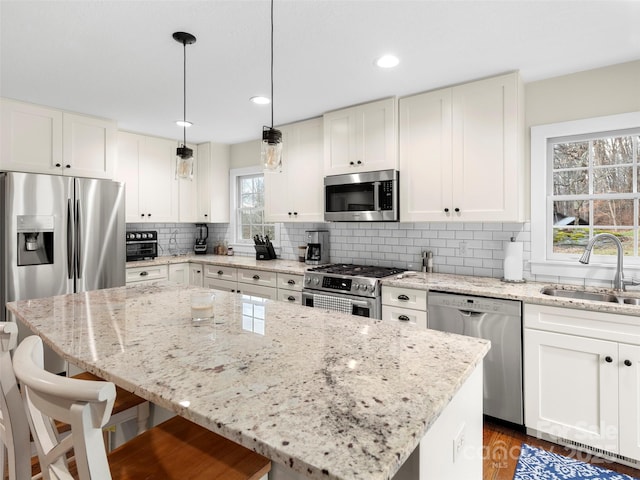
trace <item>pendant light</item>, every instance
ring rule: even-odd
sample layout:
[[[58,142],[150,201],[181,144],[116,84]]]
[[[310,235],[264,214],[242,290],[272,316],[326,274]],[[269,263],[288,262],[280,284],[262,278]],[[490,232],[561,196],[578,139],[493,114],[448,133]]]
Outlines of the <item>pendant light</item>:
[[[274,43],[273,38],[273,0],[271,0],[271,57],[270,64],[271,86],[271,127],[264,126],[262,135],[261,154],[262,161],[265,169],[271,171],[281,171],[282,163],[282,135],[281,131],[273,127],[273,106],[274,102],[273,95],[273,47]]]
[[[193,150],[186,146],[186,128],[192,124],[186,120],[186,45],[196,43],[196,37],[190,33],[182,32],[177,32],[173,33],[173,39],[183,45],[183,120],[180,124],[183,128],[183,141],[182,146],[177,148],[176,155],[176,178],[180,178],[192,180],[193,176]]]

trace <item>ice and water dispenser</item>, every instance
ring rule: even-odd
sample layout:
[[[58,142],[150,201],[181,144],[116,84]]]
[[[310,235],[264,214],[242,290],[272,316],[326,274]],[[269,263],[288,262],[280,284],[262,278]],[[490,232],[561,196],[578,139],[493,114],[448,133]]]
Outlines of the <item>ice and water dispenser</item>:
[[[18,266],[23,266],[49,264],[54,264],[53,252],[54,250],[54,216],[42,215],[19,215],[16,217],[17,223],[17,262]]]

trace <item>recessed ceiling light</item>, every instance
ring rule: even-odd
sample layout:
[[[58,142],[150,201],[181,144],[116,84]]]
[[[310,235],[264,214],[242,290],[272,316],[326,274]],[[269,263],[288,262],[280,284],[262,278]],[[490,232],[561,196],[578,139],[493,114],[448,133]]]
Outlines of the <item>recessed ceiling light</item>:
[[[399,58],[393,55],[384,55],[377,59],[375,63],[378,67],[383,68],[392,68],[398,65],[399,63]]]
[[[181,127],[188,127],[192,126],[192,122],[191,122],[184,120],[178,120],[177,122],[176,120],[176,124]]]
[[[270,103],[270,99],[266,97],[262,96],[255,96],[250,98],[250,101],[256,104],[261,105],[266,105]]]

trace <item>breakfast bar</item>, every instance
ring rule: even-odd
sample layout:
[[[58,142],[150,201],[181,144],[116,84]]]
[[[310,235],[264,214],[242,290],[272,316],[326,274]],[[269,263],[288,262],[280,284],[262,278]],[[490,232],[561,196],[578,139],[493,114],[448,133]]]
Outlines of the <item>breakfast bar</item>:
[[[192,322],[190,311],[190,294],[204,289],[165,282],[116,288],[7,303],[8,312],[71,364],[109,380],[169,410],[270,458],[274,464],[273,479],[280,470],[285,478],[338,479],[443,478],[482,478],[482,361],[491,346],[484,340],[417,328],[238,294],[215,291],[214,319]]]

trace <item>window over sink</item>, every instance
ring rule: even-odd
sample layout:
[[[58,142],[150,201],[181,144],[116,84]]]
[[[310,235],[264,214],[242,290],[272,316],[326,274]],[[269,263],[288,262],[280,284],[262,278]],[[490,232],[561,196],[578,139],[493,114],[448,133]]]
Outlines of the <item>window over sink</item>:
[[[613,243],[599,242],[594,249],[592,262],[589,267],[580,266],[578,260],[590,238],[599,233],[610,233],[619,238],[623,246],[626,268],[640,267],[640,112],[531,127],[531,210],[532,248],[531,269],[534,274],[584,278],[588,267],[590,279],[609,280],[613,277],[608,267],[616,262],[616,248]]]

